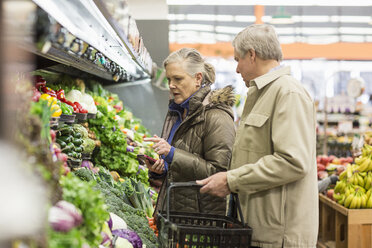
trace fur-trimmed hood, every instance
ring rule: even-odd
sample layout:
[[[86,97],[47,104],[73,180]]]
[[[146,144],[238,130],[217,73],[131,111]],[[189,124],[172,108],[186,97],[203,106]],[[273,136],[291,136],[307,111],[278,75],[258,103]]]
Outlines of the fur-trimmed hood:
[[[233,87],[230,85],[223,88],[212,91],[209,97],[209,101],[212,103],[216,104],[220,103],[225,104],[232,107],[234,104],[236,99],[233,91]]]

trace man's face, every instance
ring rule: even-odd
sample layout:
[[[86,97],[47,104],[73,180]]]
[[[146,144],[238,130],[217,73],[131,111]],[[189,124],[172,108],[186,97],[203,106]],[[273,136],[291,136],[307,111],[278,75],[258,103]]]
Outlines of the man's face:
[[[237,62],[236,72],[242,75],[243,80],[246,84],[248,88],[248,85],[249,81],[255,78],[256,78],[256,74],[257,70],[256,71],[255,55],[254,51],[248,51],[244,57],[240,57],[238,53],[234,50],[234,58]]]

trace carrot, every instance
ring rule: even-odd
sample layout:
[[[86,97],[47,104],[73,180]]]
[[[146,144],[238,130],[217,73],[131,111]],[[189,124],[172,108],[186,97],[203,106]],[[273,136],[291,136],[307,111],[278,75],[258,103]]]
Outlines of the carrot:
[[[155,224],[154,219],[149,219],[149,225],[151,226]]]

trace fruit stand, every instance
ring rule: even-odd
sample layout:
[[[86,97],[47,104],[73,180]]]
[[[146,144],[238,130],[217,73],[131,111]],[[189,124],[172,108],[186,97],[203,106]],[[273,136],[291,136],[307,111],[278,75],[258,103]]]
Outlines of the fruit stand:
[[[319,194],[319,230],[318,247],[325,248],[344,248],[349,247],[368,248],[372,247],[372,209],[348,209],[324,196],[323,194]]]

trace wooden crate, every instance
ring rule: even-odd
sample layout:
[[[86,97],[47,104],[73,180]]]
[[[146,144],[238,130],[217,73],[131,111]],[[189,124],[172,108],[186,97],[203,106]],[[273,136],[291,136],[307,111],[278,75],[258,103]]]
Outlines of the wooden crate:
[[[319,215],[320,219],[319,226],[319,236],[318,247],[355,248],[372,248],[372,209],[348,209],[324,196],[323,194],[319,194]]]

